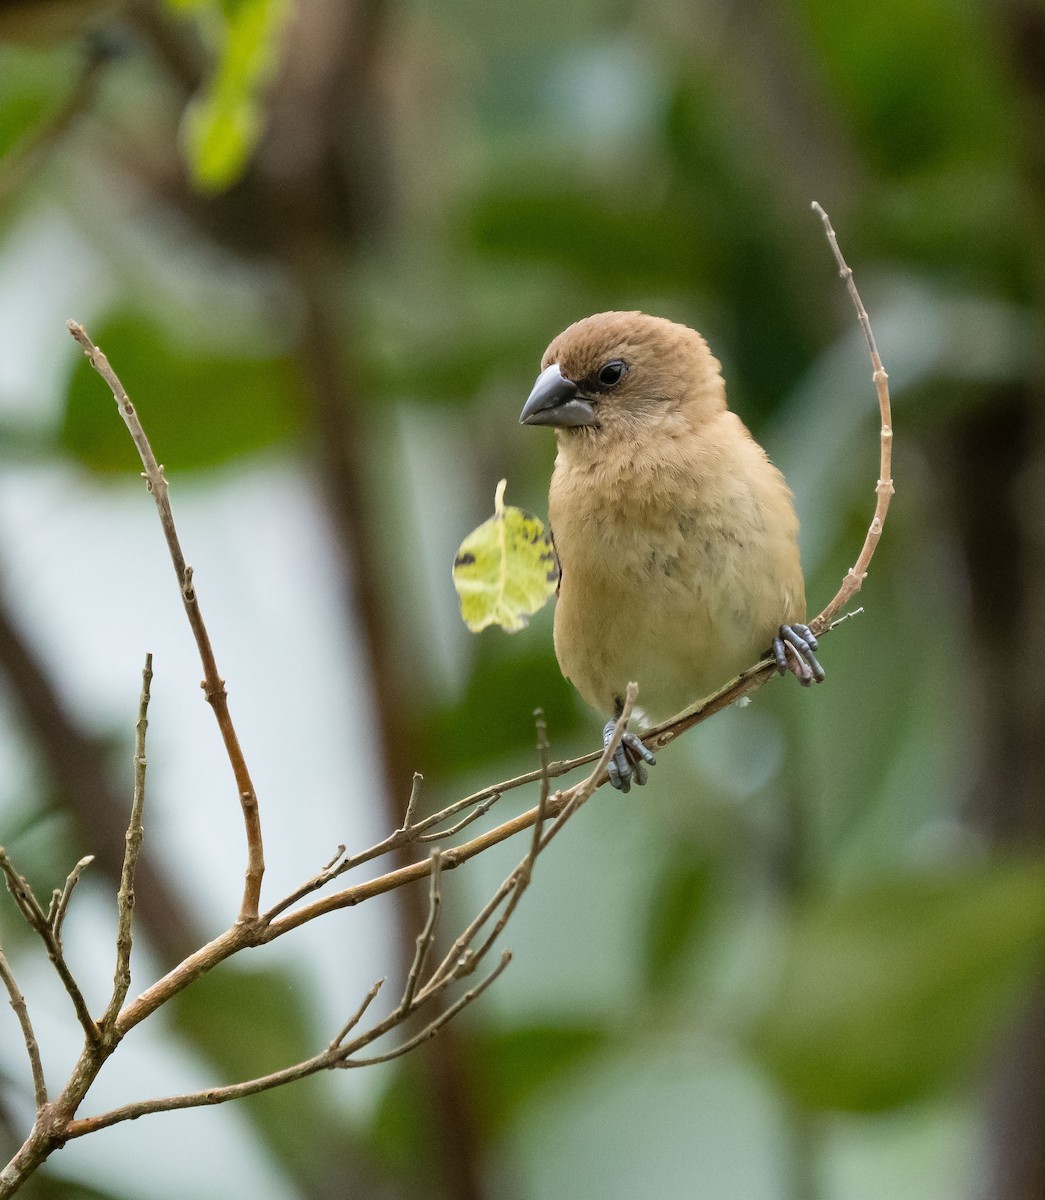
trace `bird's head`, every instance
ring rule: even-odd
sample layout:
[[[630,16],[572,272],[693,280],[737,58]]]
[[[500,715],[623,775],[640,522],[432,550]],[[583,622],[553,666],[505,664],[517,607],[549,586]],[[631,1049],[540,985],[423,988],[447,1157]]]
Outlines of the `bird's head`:
[[[658,427],[684,420],[690,427],[726,406],[719,365],[701,335],[686,326],[639,312],[608,312],[590,316],[571,325],[551,342],[542,359],[542,370],[519,418],[522,424],[553,426],[563,437],[601,442],[639,437]]]

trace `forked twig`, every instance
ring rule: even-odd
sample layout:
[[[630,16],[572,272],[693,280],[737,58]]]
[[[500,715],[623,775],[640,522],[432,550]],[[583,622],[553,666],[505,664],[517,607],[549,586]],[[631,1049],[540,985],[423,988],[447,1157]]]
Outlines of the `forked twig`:
[[[368,1009],[379,993],[385,982],[384,977],[376,981],[358,1008],[330,1043],[328,1049],[333,1050],[340,1048],[350,1032],[357,1026]]]
[[[67,962],[60,942],[45,912],[27,881],[17,870],[4,848],[0,846],[0,868],[6,879],[7,885],[26,921],[42,940],[52,963],[71,1001],[88,1043],[96,1043],[100,1038],[100,1031],[90,1014],[87,1004]]]

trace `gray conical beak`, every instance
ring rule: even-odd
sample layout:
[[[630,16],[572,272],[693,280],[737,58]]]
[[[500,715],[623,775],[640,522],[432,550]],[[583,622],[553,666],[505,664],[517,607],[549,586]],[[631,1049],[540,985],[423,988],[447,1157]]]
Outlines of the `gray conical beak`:
[[[596,424],[595,412],[591,404],[578,396],[578,388],[576,384],[562,375],[558,365],[554,363],[541,372],[520,415],[520,423],[531,425],[543,425],[557,427],[569,427],[588,426]]]

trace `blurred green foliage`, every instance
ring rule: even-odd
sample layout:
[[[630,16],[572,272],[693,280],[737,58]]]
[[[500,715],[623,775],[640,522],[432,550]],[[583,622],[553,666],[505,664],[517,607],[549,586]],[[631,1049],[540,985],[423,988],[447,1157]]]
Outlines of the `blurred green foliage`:
[[[78,59],[76,53],[67,47],[37,52],[19,51],[0,44],[0,158],[17,149],[22,140],[31,137],[34,129],[57,112],[70,86],[69,79]]]
[[[260,346],[256,357],[183,354],[157,326],[140,315],[114,313],[90,335],[120,369],[129,389],[133,386],[132,401],[140,401],[150,437],[158,451],[181,471],[212,467],[292,441],[299,427],[300,414],[295,401],[301,389],[288,358],[269,358]],[[100,401],[96,374],[83,358],[70,378],[59,437],[62,450],[94,472],[127,472],[126,438]]]
[[[843,894],[810,901],[795,912],[780,985],[768,989],[765,1011],[753,1038],[762,1061],[801,1102],[813,1109],[866,1111],[901,1106],[960,1082],[997,1036],[1000,1023],[1036,971],[1045,925],[1045,867],[1040,863],[876,882]]]

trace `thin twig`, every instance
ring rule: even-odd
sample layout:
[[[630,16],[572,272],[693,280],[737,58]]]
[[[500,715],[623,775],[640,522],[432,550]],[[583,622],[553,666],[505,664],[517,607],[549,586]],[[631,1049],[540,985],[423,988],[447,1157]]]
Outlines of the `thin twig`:
[[[621,712],[615,723],[613,734],[607,742],[588,776],[566,794],[567,800],[549,827],[541,836],[538,850],[543,851],[553,838],[559,833],[566,822],[607,780],[607,767],[617,749],[628,726],[638,693],[638,685],[634,682],[629,682]]]
[[[428,913],[425,924],[416,940],[416,949],[412,960],[403,994],[398,1007],[399,1012],[406,1015],[412,1011],[418,983],[433,942],[441,903],[440,883],[441,879],[442,853],[437,848],[431,855],[430,889]]]
[[[481,944],[472,951],[473,961],[470,968],[483,959],[508,923],[530,883],[537,858],[546,844],[544,840],[545,823],[550,797],[550,785],[547,773],[549,749],[543,712],[539,708],[536,712],[537,752],[542,774],[537,807],[527,854],[509,878],[513,884],[505,907],[497,922]],[[630,684],[628,693],[631,699],[618,721],[622,733],[630,716],[636,688],[635,684]],[[557,819],[563,822],[579,808],[572,798]],[[573,790],[575,794],[584,789],[585,781]]]
[[[421,844],[426,844],[444,840],[454,836],[486,814],[501,797],[496,793],[480,803],[469,813],[453,825],[445,829],[432,833],[420,834],[414,839]]]
[[[94,860],[94,855],[87,855],[80,859],[70,872],[61,891],[53,893],[52,906],[47,915],[49,923],[53,931],[56,940],[60,947],[62,928],[72,894],[83,872]]]
[[[48,921],[48,914],[44,911],[26,879],[18,873],[4,848],[0,846],[0,868],[6,879],[7,885],[26,921],[37,933],[43,941],[49,957],[73,1004],[75,1012],[90,1044],[97,1043],[100,1037],[99,1028],[91,1016],[81,991],[65,959],[61,945]]]
[[[142,675],[142,685],[136,729],[134,762],[135,774],[131,814],[125,838],[125,853],[117,901],[118,911],[118,924],[116,944],[116,962],[113,993],[100,1023],[104,1037],[111,1037],[117,1017],[130,987],[131,977],[130,966],[135,895],[134,886],[135,871],[143,840],[143,818],[146,769],[145,742],[148,723],[147,717],[153,673],[151,652],[146,657]]]
[[[521,880],[528,882],[534,859],[569,815],[577,810],[606,777],[606,768],[627,726],[637,694],[636,685],[629,684],[623,709],[612,736],[603,749],[594,768],[585,779],[566,792],[550,797],[543,787],[538,805],[523,817],[527,820],[518,828],[542,827],[551,810],[555,809],[557,828],[542,834],[540,840],[532,839],[526,858],[509,874],[495,893],[460,935],[433,973],[424,989],[425,995],[473,969],[489,949],[519,901]],[[507,897],[509,903],[492,933],[476,951],[467,950],[480,930]],[[458,854],[466,847],[459,847],[447,854]]]
[[[490,810],[503,796],[497,785],[472,796],[462,798],[448,805],[443,809],[417,822],[407,820],[389,835],[374,845],[349,857],[336,856],[323,870],[261,914],[261,924],[266,925],[306,896],[318,890],[334,879],[362,865],[414,843],[424,844],[443,840],[456,834]],[[478,806],[464,818],[451,827],[434,833],[425,833],[472,805]],[[583,762],[592,761],[595,756],[566,763],[552,764],[551,773],[564,774]],[[507,782],[508,789],[519,787],[537,778],[537,773],[530,773]],[[409,819],[418,793],[416,789],[422,777],[416,774],[406,814]]]
[[[828,215],[821,205],[814,201],[812,207],[822,221],[829,244],[856,311],[870,354],[881,417],[879,478],[876,487],[876,508],[858,558],[845,577],[836,595],[809,625],[818,634],[862,586],[881,535],[894,488],[891,472],[891,461],[893,436],[888,376],[883,367],[869,319],[856,287],[852,271],[844,259]]]
[[[213,709],[235,778],[246,832],[247,864],[239,920],[249,923],[258,919],[261,884],[265,866],[261,825],[256,794],[229,711],[224,681],[219,672],[209,635],[203,620],[193,580],[193,570],[186,563],[175,525],[169,499],[169,487],[162,468],[155,456],[136,411],[124,387],[102,351],[95,345],[81,325],[71,319],[67,324],[68,331],[80,345],[91,365],[108,385],[141,459],[147,486],[155,501],[187,616],[196,642],[204,673],[203,688],[205,697]]]
[[[375,982],[359,1007],[329,1044],[329,1050],[335,1050],[339,1048],[352,1030],[357,1026],[368,1009],[379,993],[385,982],[384,977]]]
[[[337,1056],[344,1053],[344,1047],[335,1051],[328,1048],[314,1057],[271,1074],[233,1084],[197,1092],[151,1099],[132,1103],[94,1116],[70,1120],[63,1133],[64,1140],[69,1141],[129,1120],[134,1120],[149,1114],[212,1106],[258,1094],[307,1077],[336,1065]]]
[[[550,779],[548,773],[550,748],[547,736],[547,728],[542,709],[535,710],[537,740],[537,751],[541,775],[537,818],[534,823],[532,834],[530,853],[528,857],[527,876],[541,848],[544,829],[544,821],[550,793]]]
[[[33,1081],[35,1103],[37,1114],[41,1113],[48,1101],[48,1097],[41,1056],[24,997],[18,986],[5,955],[0,950],[0,977],[8,993],[10,1004],[19,1022],[30,1063]]]
[[[512,954],[505,950],[498,964],[478,985],[466,992],[416,1035],[387,1053],[363,1059],[352,1059],[346,1057],[340,1065],[348,1068],[369,1066],[390,1061],[403,1056],[432,1037],[465,1007],[478,998],[500,975],[510,963]]]
[[[420,792],[423,776],[415,771],[412,778],[412,785],[402,825],[397,832],[407,832],[412,826],[414,813],[420,796]]]
[[[261,914],[260,924],[266,928],[278,916],[306,896],[318,890],[334,879],[357,867],[384,855],[414,840],[409,831],[400,828],[368,849],[351,856],[343,857],[343,851],[316,875],[301,885]]]

